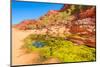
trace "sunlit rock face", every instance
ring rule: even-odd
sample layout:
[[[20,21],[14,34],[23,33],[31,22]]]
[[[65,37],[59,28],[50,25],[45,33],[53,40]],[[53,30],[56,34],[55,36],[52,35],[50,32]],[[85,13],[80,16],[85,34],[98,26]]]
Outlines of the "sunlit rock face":
[[[57,10],[52,10],[48,11],[48,13],[46,15],[56,14],[60,12]]]
[[[37,21],[33,20],[25,20],[15,26],[16,27],[22,30],[26,30],[28,25],[35,25],[36,23],[35,22]]]
[[[95,41],[95,37],[96,33],[95,35],[96,29],[95,31],[96,22],[96,18],[95,20],[96,15],[95,6],[80,6],[83,8],[79,8],[79,5],[71,5],[67,4],[69,5],[65,5],[59,10],[51,10],[47,12],[47,15],[46,13],[43,17],[42,15],[38,20],[27,20],[23,21],[20,23],[14,26],[17,28],[23,30],[31,30],[36,31],[33,33],[38,34],[40,34],[54,36],[59,37],[57,36],[64,37],[67,35],[74,35],[72,34],[77,35],[81,37],[65,37],[69,40],[75,43],[80,45],[81,44],[87,44],[87,46],[94,47],[95,47],[96,39]],[[66,13],[67,11],[69,14],[69,15]],[[76,10],[73,10],[74,9]],[[66,16],[67,15],[69,16]],[[64,18],[66,19],[63,19]]]

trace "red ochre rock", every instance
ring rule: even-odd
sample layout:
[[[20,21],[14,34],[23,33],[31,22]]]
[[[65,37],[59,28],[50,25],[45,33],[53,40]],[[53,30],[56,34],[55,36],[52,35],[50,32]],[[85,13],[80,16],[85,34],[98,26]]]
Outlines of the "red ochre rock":
[[[92,47],[94,47],[95,49],[96,45],[96,39],[91,37],[89,39],[88,37],[85,41],[86,45]]]

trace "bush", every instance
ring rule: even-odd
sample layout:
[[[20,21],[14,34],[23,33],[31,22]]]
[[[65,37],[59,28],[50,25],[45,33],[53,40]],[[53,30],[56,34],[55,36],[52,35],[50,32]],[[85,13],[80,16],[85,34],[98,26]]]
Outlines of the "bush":
[[[88,61],[95,61],[95,48],[88,47],[84,45],[73,45],[75,44],[70,41],[64,40],[64,38],[58,37],[53,37],[46,35],[32,35],[34,34],[31,35],[26,38],[25,38],[24,42],[26,46],[24,47],[31,51],[39,51],[43,57],[47,58],[45,59],[52,57],[56,57],[57,58],[62,62],[73,62]],[[39,44],[42,43],[44,44],[44,46],[38,47],[35,45],[33,45],[37,42],[39,42]]]

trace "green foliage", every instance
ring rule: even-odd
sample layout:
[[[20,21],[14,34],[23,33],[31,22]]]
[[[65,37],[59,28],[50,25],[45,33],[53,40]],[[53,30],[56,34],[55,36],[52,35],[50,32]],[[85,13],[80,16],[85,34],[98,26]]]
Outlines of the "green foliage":
[[[67,44],[67,42],[64,43],[68,45],[68,46],[64,45],[60,48],[58,49],[60,50],[54,51],[54,56],[58,57],[62,62],[74,62],[87,61],[94,61],[95,59],[95,49],[87,47],[82,45],[83,46],[75,46],[71,44],[71,41],[70,44],[71,45]]]
[[[26,38],[24,39],[25,47],[23,48],[26,48],[31,51],[38,51],[42,54],[41,55],[47,59],[47,58],[54,57],[58,58],[61,62],[73,62],[88,61],[95,61],[96,57],[95,59],[95,48],[91,48],[84,45],[73,45],[75,44],[70,41],[64,40],[64,38],[58,37],[53,37],[46,35],[32,35],[34,34],[30,35]],[[46,43],[46,46],[40,48],[36,48],[36,47],[32,45],[33,44],[31,43],[36,41],[41,41]]]

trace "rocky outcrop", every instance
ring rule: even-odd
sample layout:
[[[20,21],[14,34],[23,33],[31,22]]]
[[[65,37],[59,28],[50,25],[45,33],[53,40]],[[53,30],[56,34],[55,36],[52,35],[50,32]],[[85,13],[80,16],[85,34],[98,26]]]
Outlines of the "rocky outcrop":
[[[77,44],[78,45],[82,45],[82,44],[90,47],[94,47],[95,49],[96,45],[96,42],[95,37],[91,37],[87,38],[76,36],[72,36],[67,38],[69,41],[73,41],[72,42]]]
[[[90,37],[85,40],[86,45],[92,47],[96,47],[96,41],[95,37]]]
[[[74,34],[87,35],[91,35],[95,34],[95,25],[96,21],[95,23],[95,18],[85,18],[85,19],[74,21],[76,22],[73,22],[71,27],[70,28],[70,32]]]
[[[27,20],[23,21],[19,24],[15,25],[16,28],[23,30],[33,30],[38,31],[38,34],[41,34],[42,31],[42,34],[46,34],[54,36],[59,36],[63,37],[67,35],[65,34],[72,35],[77,35],[80,37],[67,37],[67,39],[75,43],[80,45],[81,44],[86,44],[88,46],[93,47],[97,46],[95,45],[96,41],[94,36],[95,36],[96,29],[95,31],[96,22],[96,18],[95,20],[96,14],[95,6],[85,6],[85,8],[79,8],[79,6],[77,5],[73,5],[73,8],[72,5],[65,5],[60,9],[62,10],[52,10],[48,11],[48,13],[41,17],[39,18],[41,19],[35,20]],[[67,12],[67,8],[69,12],[69,13],[73,13],[71,14],[67,16],[66,16],[67,14],[63,12]],[[75,10],[71,9],[74,8],[75,8]],[[82,7],[84,7],[83,5]],[[73,14],[74,13],[76,14]]]
[[[52,10],[48,11],[48,13],[46,15],[56,14],[60,12],[56,10]]]
[[[79,13],[80,18],[85,18],[92,17],[96,17],[96,8],[94,7],[92,7],[86,10],[80,11],[80,15]]]
[[[37,27],[38,27],[39,23],[38,24],[36,20],[25,20],[20,23],[14,26],[17,28],[22,30],[26,30],[30,29],[34,27],[34,28]]]
[[[64,6],[60,9],[62,10],[58,10],[61,11],[61,12],[66,10],[66,9],[70,8],[71,5],[67,4],[67,6],[65,3]]]

